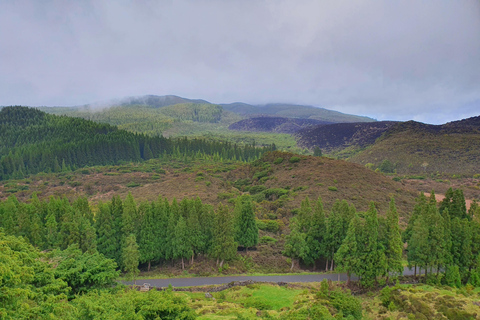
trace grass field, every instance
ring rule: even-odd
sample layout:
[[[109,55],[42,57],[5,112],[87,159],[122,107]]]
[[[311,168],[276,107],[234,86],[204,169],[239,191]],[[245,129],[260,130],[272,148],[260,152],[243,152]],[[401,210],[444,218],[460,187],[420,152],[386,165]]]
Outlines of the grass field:
[[[178,292],[177,295],[186,299],[197,314],[199,319],[328,319],[363,319],[367,320],[410,319],[452,319],[457,320],[478,319],[480,315],[480,288],[474,288],[470,286],[459,288],[454,288],[443,286],[439,287],[426,285],[399,284],[393,287],[380,288],[366,293],[353,296],[343,288],[344,284],[337,285],[332,283],[328,284],[330,294],[320,294],[321,283],[297,284],[291,284],[281,287],[277,285],[257,283],[241,287],[233,287],[224,291],[212,293],[214,299],[204,297],[206,292]],[[356,305],[362,309],[361,315],[353,312],[350,317],[345,317],[352,310],[352,305]],[[315,310],[324,312],[322,318],[315,317]]]

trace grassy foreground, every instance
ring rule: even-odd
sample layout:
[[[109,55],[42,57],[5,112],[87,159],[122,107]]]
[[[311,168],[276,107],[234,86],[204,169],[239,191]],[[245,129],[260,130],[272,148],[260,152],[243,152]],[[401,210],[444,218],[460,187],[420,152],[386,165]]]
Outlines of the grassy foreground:
[[[293,284],[283,287],[267,284],[254,284],[243,287],[234,287],[224,291],[212,293],[213,298],[206,298],[204,292],[178,292],[177,295],[186,298],[190,307],[194,309],[199,319],[373,319],[480,319],[480,289],[469,286],[457,288],[422,285],[401,284],[371,291],[353,296],[349,291],[343,288],[343,284],[336,285],[332,283],[325,283]]]

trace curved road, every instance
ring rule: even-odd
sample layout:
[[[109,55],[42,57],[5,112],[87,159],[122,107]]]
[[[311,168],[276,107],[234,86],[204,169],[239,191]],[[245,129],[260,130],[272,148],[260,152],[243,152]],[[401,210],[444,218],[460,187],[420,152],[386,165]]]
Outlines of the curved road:
[[[170,284],[174,287],[181,287],[202,286],[226,284],[235,281],[241,281],[252,280],[258,282],[320,282],[324,279],[335,281],[347,281],[347,274],[325,274],[315,273],[317,274],[305,275],[291,275],[269,276],[236,276],[214,277],[175,278],[163,279],[140,279],[136,280],[136,285],[141,285],[144,283],[148,283],[153,287],[166,287]],[[405,266],[403,275],[414,275],[413,268],[411,271]],[[122,282],[127,285],[131,285],[134,283],[130,281],[131,282]],[[352,276],[352,280],[357,279]]]

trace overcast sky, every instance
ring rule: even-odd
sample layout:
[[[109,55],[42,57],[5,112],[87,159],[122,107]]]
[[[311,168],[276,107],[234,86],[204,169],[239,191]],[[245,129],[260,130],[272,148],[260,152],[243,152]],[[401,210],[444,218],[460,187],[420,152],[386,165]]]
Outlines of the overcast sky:
[[[123,97],[150,94],[160,95],[173,94],[188,98],[200,98],[216,103],[244,102],[254,104],[282,102],[319,106],[343,112],[370,116],[379,120],[416,120],[429,123],[438,123],[480,115],[480,0],[382,1],[318,1],[204,0],[126,1],[0,0],[0,105],[77,105]]]

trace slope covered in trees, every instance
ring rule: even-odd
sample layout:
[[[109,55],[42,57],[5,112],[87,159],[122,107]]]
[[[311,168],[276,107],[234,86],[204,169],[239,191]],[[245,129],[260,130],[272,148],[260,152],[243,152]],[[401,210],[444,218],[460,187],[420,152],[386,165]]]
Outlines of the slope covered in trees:
[[[212,155],[220,153],[227,158],[246,160],[258,157],[265,151],[274,147],[260,149],[250,145],[239,146],[215,141],[209,141],[198,139],[169,139],[159,136],[154,137],[128,132],[106,124],[101,124],[77,118],[51,115],[35,109],[17,106],[3,108],[0,112],[0,135],[2,142],[0,149],[0,179],[21,178],[28,174],[40,172],[55,172],[66,171],[70,168],[97,165],[114,164],[120,161],[140,161],[167,155],[208,154]]]

